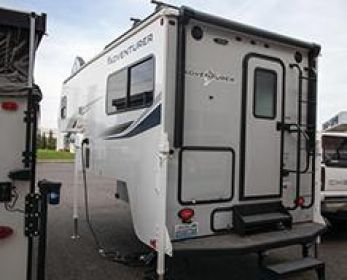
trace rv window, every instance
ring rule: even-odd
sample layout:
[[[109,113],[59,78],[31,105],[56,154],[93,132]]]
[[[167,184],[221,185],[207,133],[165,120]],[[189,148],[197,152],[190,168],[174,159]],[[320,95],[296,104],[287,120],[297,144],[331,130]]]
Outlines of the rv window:
[[[276,105],[277,83],[277,76],[276,72],[271,70],[260,68],[256,68],[254,76],[254,101],[253,112],[255,117],[260,118],[266,118],[271,119],[275,118],[276,114]]]
[[[132,110],[149,106],[153,103],[154,83],[154,58],[152,57],[123,69],[109,76],[107,83],[107,93],[106,110],[107,114],[111,114],[122,111]]]
[[[149,59],[144,61],[130,68],[130,99],[129,106],[132,108],[147,106],[151,104],[153,100],[154,78],[154,58]]]
[[[322,136],[323,155],[323,159],[324,163],[328,166],[335,166],[346,167],[347,165],[347,138],[345,137]]]
[[[60,114],[61,119],[65,119],[66,118],[67,110],[67,96],[63,96],[65,97],[62,97],[61,101],[61,105]]]
[[[118,111],[123,110],[125,109],[127,104],[126,100],[127,92],[127,69],[122,70],[110,75],[107,82],[107,113],[110,114],[114,113]]]

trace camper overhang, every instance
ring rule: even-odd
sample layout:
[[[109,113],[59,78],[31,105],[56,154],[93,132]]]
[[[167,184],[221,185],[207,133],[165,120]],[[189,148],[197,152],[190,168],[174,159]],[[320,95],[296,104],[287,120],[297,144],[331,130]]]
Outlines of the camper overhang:
[[[323,131],[330,132],[343,132],[347,131],[347,111],[342,111],[344,112],[340,112],[336,115],[323,124],[323,128],[322,126]]]
[[[29,83],[32,79],[31,76],[33,67],[29,66],[34,63],[34,55],[29,54],[35,51],[38,47],[42,38],[46,31],[46,14],[37,15],[37,14],[30,12],[24,12],[0,8],[0,41],[1,45],[0,50],[0,57],[1,63],[4,63],[0,72],[0,96],[19,96],[28,94]],[[39,87],[35,85],[33,88],[33,96],[41,100],[41,93]],[[34,26],[35,30],[31,32],[32,25]],[[31,38],[31,33],[34,36]]]
[[[36,23],[35,28],[36,32],[39,36],[40,41],[42,37],[46,32],[46,14],[42,13],[41,15],[37,15],[34,13],[30,12],[26,12],[20,11],[1,8],[0,9],[0,26],[6,26],[19,28],[26,29],[30,30],[30,15],[34,15],[36,19]]]

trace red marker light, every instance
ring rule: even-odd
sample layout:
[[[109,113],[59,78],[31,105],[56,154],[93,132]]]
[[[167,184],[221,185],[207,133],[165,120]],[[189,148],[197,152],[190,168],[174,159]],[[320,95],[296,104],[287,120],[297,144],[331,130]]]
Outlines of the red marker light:
[[[16,102],[12,102],[8,101],[9,102],[4,102],[1,104],[1,108],[4,110],[9,111],[17,111],[18,109],[18,104]]]
[[[0,239],[4,239],[10,237],[13,233],[13,229],[9,227],[5,226],[0,226]]]
[[[302,207],[305,203],[305,198],[301,196],[299,197],[295,200],[295,204],[299,207]]]
[[[178,215],[181,219],[183,223],[190,223],[192,218],[194,215],[194,210],[190,208],[183,208],[185,209],[181,209],[178,213]]]

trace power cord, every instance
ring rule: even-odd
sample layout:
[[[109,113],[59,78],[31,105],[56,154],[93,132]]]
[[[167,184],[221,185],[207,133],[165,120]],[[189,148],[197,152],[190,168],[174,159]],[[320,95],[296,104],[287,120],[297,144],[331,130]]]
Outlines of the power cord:
[[[154,252],[146,253],[135,253],[126,255],[122,255],[119,251],[107,251],[102,245],[94,229],[92,222],[90,218],[89,203],[89,195],[87,182],[86,165],[85,157],[84,152],[84,146],[89,144],[89,139],[87,138],[82,141],[81,150],[82,172],[83,177],[84,197],[85,215],[87,224],[90,231],[93,237],[99,256],[110,261],[134,267],[151,265],[156,256]]]
[[[13,200],[11,204],[7,202],[4,203],[4,207],[6,211],[11,212],[15,212],[23,214],[26,212],[23,209],[15,208],[16,206],[16,204],[19,198],[19,196],[18,192],[17,192],[15,187],[13,187],[12,190],[14,200]]]

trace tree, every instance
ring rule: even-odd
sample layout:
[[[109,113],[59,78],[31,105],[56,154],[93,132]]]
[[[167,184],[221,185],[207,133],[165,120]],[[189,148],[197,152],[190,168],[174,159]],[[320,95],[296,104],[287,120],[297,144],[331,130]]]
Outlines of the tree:
[[[38,149],[42,148],[42,137],[40,132],[38,132],[37,137],[37,147]]]
[[[42,137],[41,143],[42,143],[41,147],[42,149],[46,149],[47,147],[47,138],[45,132],[43,132]]]

